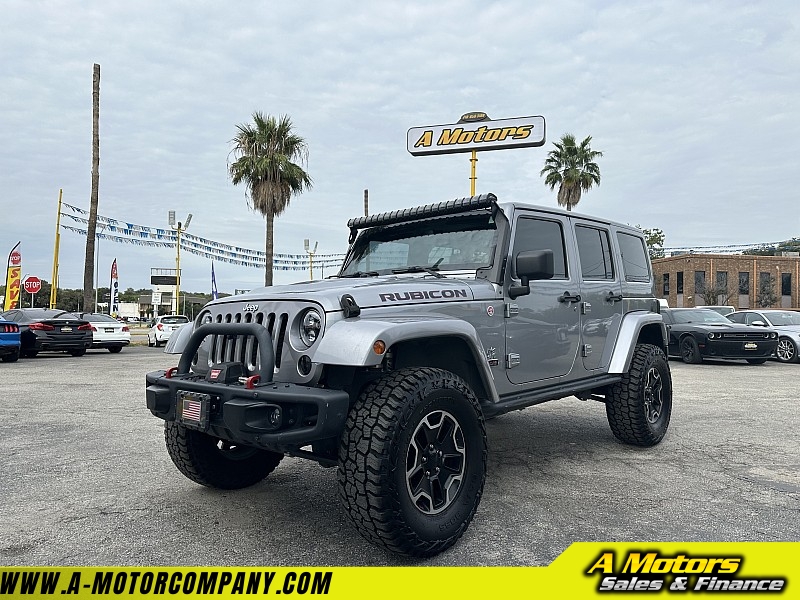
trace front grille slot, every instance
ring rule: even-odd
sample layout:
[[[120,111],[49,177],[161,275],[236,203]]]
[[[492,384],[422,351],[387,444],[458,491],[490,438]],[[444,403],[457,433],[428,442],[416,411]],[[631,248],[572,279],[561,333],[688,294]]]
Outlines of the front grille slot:
[[[723,333],[722,337],[725,339],[750,340],[760,340],[768,338],[769,334],[758,332],[760,333]]]

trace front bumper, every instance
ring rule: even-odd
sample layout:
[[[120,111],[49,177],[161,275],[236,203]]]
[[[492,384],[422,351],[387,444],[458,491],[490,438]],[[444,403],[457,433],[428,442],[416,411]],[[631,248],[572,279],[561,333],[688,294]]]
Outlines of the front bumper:
[[[350,403],[349,393],[343,391],[270,381],[274,368],[274,356],[269,335],[264,327],[254,324],[217,323],[202,326],[194,331],[181,357],[179,368],[168,371],[157,371],[146,374],[146,405],[153,415],[167,421],[178,421],[186,426],[230,442],[282,452],[301,448],[316,441],[339,436],[344,426]],[[189,367],[202,339],[212,334],[251,335],[256,339],[259,349],[266,348],[261,354],[261,382],[247,386],[244,382],[226,383],[209,382],[203,375],[191,373]],[[207,395],[207,418],[197,423],[182,418],[178,405],[184,392]]]

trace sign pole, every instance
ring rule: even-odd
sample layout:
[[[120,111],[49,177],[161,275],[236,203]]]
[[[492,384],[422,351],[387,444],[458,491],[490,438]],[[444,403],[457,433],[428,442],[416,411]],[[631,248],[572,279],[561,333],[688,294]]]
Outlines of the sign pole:
[[[471,197],[476,195],[476,164],[478,160],[477,157],[477,151],[473,149],[471,153],[471,160],[470,158],[471,166],[471,175],[470,180],[471,182],[470,193]]]

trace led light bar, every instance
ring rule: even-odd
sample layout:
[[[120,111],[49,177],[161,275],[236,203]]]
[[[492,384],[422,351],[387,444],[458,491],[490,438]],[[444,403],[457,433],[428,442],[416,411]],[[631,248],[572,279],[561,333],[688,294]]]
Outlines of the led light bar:
[[[377,226],[394,224],[412,221],[422,218],[455,214],[485,208],[493,208],[498,200],[494,194],[489,193],[476,196],[462,198],[444,202],[360,217],[350,219],[347,224],[351,232],[351,241],[355,237],[357,230]]]

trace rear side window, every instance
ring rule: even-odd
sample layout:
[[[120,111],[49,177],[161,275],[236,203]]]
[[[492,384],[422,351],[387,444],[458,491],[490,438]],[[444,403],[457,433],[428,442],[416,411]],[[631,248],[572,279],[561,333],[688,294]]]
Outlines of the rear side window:
[[[609,236],[606,230],[578,225],[575,228],[582,275],[583,279],[614,279],[614,273],[610,249]]]
[[[520,251],[552,250],[554,261],[554,278],[567,278],[565,254],[565,247],[562,228],[560,222],[534,218],[520,217],[517,222],[513,253],[514,258]]]
[[[625,280],[631,282],[650,282],[650,274],[644,241],[642,238],[618,231],[617,236],[621,252],[623,269]]]

